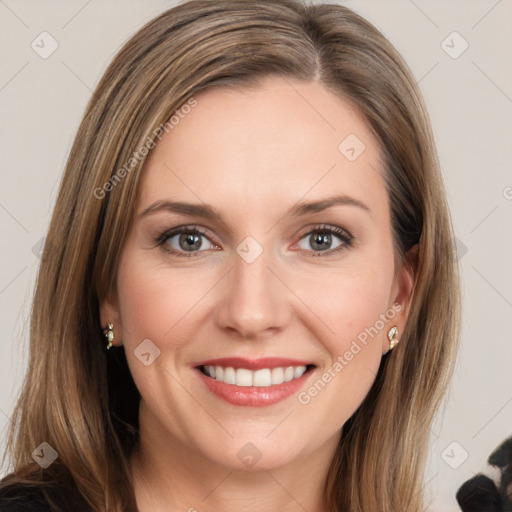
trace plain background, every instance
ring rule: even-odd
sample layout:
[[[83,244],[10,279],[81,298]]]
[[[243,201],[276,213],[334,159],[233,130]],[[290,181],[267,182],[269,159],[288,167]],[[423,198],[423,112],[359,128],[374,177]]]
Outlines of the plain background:
[[[431,511],[459,511],[454,497],[457,487],[484,467],[489,454],[504,439],[512,434],[512,341],[511,336],[512,300],[512,65],[512,0],[366,0],[342,2],[370,20],[389,38],[408,62],[426,99],[435,134],[457,238],[463,285],[463,320],[460,355],[445,410],[432,429],[431,457],[424,485],[431,499]],[[0,69],[1,149],[0,223],[2,242],[0,257],[0,314],[2,341],[0,345],[0,426],[4,436],[27,363],[28,322],[31,296],[38,265],[38,245],[46,232],[65,161],[87,100],[109,61],[125,40],[147,21],[176,3],[161,1],[46,1],[0,0],[1,65]],[[45,30],[59,43],[56,51],[44,60],[30,45]]]

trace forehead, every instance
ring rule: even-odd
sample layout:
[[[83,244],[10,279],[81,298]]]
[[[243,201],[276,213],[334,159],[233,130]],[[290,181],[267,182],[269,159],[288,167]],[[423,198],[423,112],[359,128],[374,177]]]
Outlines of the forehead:
[[[379,146],[364,118],[350,102],[334,94],[318,83],[268,77],[260,87],[213,87],[194,96],[197,102],[162,139],[152,151],[146,163],[142,181],[141,202],[146,203],[167,196],[215,203],[215,198],[224,199],[229,196],[232,205],[239,199],[246,205],[272,199],[293,203],[306,193],[312,198],[335,191],[366,196],[374,194],[376,187],[383,189]]]

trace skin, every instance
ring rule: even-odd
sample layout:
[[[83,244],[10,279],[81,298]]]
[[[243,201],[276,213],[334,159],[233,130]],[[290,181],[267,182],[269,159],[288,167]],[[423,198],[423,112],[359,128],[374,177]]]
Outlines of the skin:
[[[383,355],[389,350],[388,330],[395,325],[404,330],[413,280],[413,265],[395,266],[388,200],[377,143],[362,116],[347,102],[315,82],[286,81],[272,76],[253,89],[218,87],[196,94],[198,104],[152,151],[144,169],[136,217],[121,256],[116,293],[101,302],[101,323],[113,322],[117,344],[124,343],[130,369],[142,397],[140,411],[140,444],[131,461],[139,511],[194,511],[321,511],[323,484],[344,424],[361,403],[371,387]],[[193,369],[194,363],[210,358],[238,356],[252,359],[267,356],[304,359],[317,365],[302,389],[307,389],[346,352],[358,335],[396,305],[402,308],[348,363],[306,406],[294,395],[274,405],[259,408],[234,406],[209,393]],[[154,242],[162,232],[184,225],[200,226],[207,234],[199,251],[192,254],[179,245],[179,234],[165,243],[183,255],[173,255]],[[210,205],[220,213],[223,221],[163,210],[141,216],[144,210],[160,199]],[[345,203],[298,217],[286,213],[299,202],[315,201],[339,194],[355,198],[369,209]],[[350,246],[333,234],[331,246],[313,250],[311,233],[324,225],[338,227],[353,235]],[[365,151],[352,163],[337,148],[348,134],[355,134],[365,145]],[[235,250],[248,235],[263,247],[262,255],[248,264]],[[133,352],[147,338],[158,347],[161,355],[146,367]],[[236,455],[248,441],[258,448],[262,459],[249,468]],[[328,248],[343,247],[328,254]]]

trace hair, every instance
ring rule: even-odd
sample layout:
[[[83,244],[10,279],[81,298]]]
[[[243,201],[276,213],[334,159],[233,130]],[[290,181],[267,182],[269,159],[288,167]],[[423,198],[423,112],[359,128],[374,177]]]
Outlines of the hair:
[[[408,319],[398,348],[384,356],[373,386],[358,409],[345,425],[325,483],[325,511],[388,512],[405,509],[411,512],[423,510],[422,486],[430,428],[452,374],[458,341],[460,304],[458,268],[450,217],[428,115],[413,76],[397,51],[374,26],[346,7],[332,3],[310,4],[300,0],[192,0],[173,7],[149,22],[124,44],[105,72],[88,103],[67,162],[42,255],[31,313],[29,366],[14,413],[6,451],[11,456],[13,472],[1,485],[32,482],[75,492],[96,511],[137,510],[129,459],[138,439],[138,412],[140,395],[131,377],[123,347],[106,352],[99,314],[99,302],[115,289],[119,260],[134,214],[145,157],[133,159],[133,155],[147,143],[156,143],[159,131],[177,110],[195,94],[215,86],[258,87],[264,78],[274,76],[318,83],[357,107],[378,141],[389,199],[396,265],[404,264],[407,251],[417,244],[417,264]],[[58,459],[44,471],[31,459],[31,452],[44,440],[58,452]]]

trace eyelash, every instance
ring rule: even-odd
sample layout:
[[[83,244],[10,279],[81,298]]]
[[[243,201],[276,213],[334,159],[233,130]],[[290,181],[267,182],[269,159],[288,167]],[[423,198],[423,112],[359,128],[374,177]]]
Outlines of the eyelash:
[[[177,235],[185,233],[201,235],[208,239],[212,244],[217,245],[209,237],[206,231],[196,226],[182,226],[165,231],[155,238],[156,245],[161,247],[164,252],[182,257],[195,257],[199,256],[201,252],[205,252],[205,250],[193,251],[188,252],[184,251],[178,251],[169,248],[167,244],[168,240]],[[315,233],[325,233],[337,236],[341,240],[342,244],[336,248],[323,251],[316,251],[301,249],[298,251],[306,251],[312,253],[312,257],[320,257],[333,254],[352,247],[353,243],[353,236],[345,230],[335,226],[323,225],[319,225],[300,235],[299,241],[309,235],[310,236]]]

